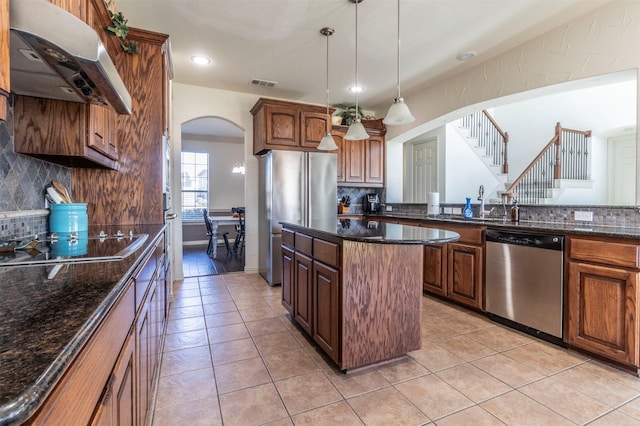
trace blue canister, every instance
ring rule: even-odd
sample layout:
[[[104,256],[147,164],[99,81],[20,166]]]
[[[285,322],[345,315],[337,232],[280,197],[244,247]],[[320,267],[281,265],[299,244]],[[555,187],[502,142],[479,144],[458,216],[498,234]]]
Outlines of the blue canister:
[[[50,204],[49,231],[57,233],[60,238],[67,238],[71,232],[77,233],[80,238],[88,236],[88,226],[87,203],[63,203],[59,204]]]

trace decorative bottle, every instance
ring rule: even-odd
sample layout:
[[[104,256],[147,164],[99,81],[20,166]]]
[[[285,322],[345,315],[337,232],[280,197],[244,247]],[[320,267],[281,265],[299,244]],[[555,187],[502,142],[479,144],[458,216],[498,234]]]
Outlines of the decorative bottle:
[[[515,198],[511,209],[511,221],[517,223],[519,222],[519,207]]]
[[[466,200],[466,205],[463,210],[463,217],[466,218],[472,218],[473,216],[473,211],[471,205],[471,198],[467,197]]]

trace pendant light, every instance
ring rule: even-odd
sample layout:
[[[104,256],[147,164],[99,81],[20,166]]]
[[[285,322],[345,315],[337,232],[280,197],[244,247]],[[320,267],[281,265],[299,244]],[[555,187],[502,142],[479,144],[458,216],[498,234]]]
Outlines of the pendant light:
[[[397,0],[397,95],[386,116],[383,120],[383,123],[387,125],[398,125],[407,124],[413,122],[415,119],[410,112],[408,106],[404,103],[404,99],[401,97],[400,90],[400,0]]]
[[[339,149],[335,142],[330,132],[331,120],[329,113],[329,37],[334,34],[335,30],[329,27],[325,27],[320,30],[320,33],[326,37],[326,98],[327,130],[325,134],[318,145],[317,149],[327,151]]]
[[[345,140],[364,140],[369,139],[369,136],[361,122],[358,111],[358,92],[356,89],[355,94],[355,110],[356,118],[349,127],[347,132],[344,137]],[[350,2],[355,3],[355,65],[355,88],[359,87],[358,80],[358,3],[364,0],[349,0]]]

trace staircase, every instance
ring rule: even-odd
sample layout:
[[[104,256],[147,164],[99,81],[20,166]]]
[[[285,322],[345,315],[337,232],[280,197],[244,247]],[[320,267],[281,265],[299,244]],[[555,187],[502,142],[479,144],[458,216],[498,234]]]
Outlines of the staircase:
[[[488,168],[498,181],[504,183],[504,190],[497,190],[497,199],[487,200],[491,203],[511,202],[514,197],[522,204],[553,204],[569,189],[592,189],[592,183],[589,179],[589,162],[588,139],[591,135],[591,131],[582,131],[564,128],[558,122],[555,127],[555,135],[535,158],[515,180],[509,182],[508,171],[508,148],[509,138],[508,133],[504,132],[485,109],[463,117],[458,122],[457,129],[470,147]]]

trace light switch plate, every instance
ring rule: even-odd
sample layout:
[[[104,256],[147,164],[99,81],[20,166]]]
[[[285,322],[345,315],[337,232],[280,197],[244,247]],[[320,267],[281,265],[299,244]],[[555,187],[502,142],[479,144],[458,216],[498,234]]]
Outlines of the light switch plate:
[[[386,207],[386,211],[392,211],[392,207],[391,205],[387,205]]]
[[[452,208],[450,207],[443,207],[443,213],[446,214],[452,214]]]
[[[453,208],[452,210],[452,214],[457,215],[461,215],[462,213],[462,209],[458,207],[459,208]]]
[[[593,212],[585,211],[574,211],[574,220],[579,221],[593,221]]]

